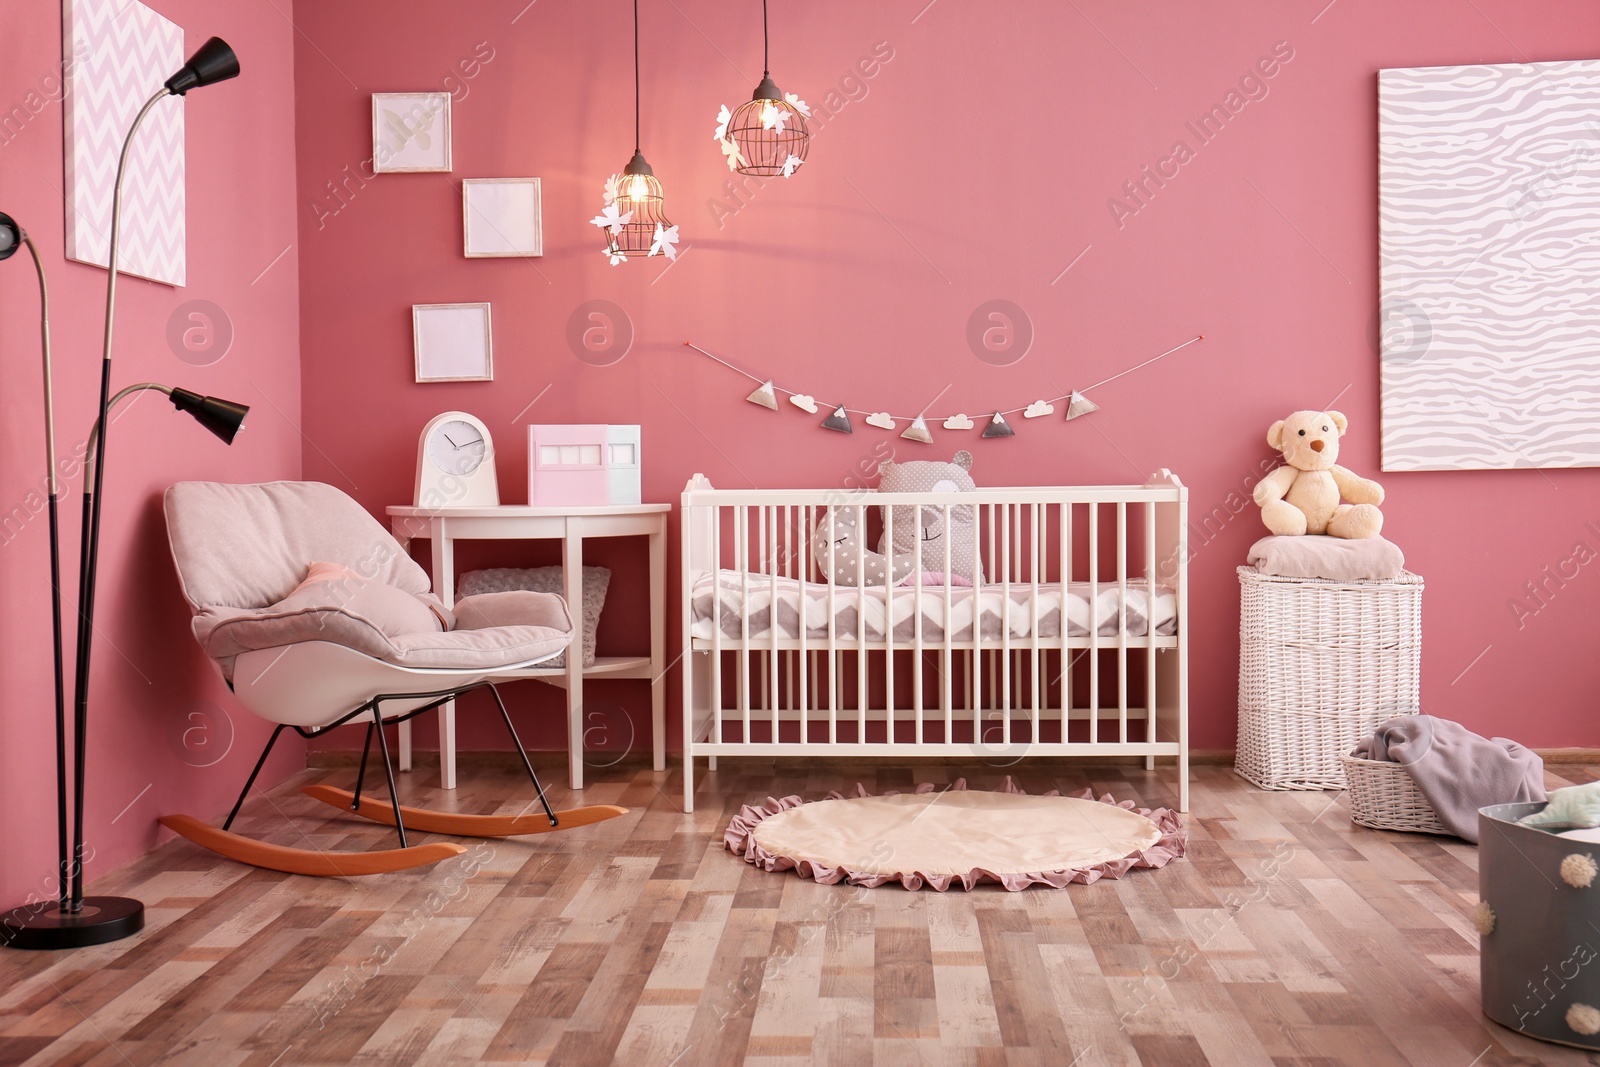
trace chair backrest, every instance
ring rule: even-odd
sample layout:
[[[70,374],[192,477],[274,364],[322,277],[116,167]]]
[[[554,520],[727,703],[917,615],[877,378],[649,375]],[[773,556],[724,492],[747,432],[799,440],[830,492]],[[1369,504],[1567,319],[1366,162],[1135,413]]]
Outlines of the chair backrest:
[[[283,599],[305,578],[309,564],[319,562],[341,564],[364,576],[418,595],[430,591],[429,578],[384,527],[347,494],[325,483],[285,481],[261,484],[179,482],[165,491],[164,504],[170,545],[184,596],[198,615],[212,616],[265,607]]]

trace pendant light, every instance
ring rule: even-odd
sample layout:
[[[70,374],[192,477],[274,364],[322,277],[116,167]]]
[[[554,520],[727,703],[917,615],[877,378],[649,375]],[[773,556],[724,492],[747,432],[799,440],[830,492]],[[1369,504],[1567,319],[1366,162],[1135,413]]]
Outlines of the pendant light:
[[[763,26],[763,77],[749,101],[730,113],[725,104],[720,110],[715,134],[730,168],[739,173],[767,177],[790,177],[808,156],[810,132],[806,121],[811,109],[795,94],[781,92],[770,77],[767,0],[762,0]]]
[[[607,245],[604,251],[613,265],[620,265],[625,259],[663,254],[670,260],[675,260],[677,253],[678,230],[664,214],[662,186],[640,150],[639,26],[638,0],[634,0],[635,88],[635,153],[621,173],[612,175],[605,184],[603,213],[590,221],[607,233]]]

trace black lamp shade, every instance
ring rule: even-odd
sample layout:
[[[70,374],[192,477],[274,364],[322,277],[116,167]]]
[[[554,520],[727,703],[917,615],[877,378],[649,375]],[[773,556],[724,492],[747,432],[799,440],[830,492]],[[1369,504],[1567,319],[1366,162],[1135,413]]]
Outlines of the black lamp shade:
[[[182,96],[191,89],[234,78],[240,73],[240,65],[234,52],[228,44],[218,37],[211,37],[189,59],[185,65],[165,82],[165,87],[174,95]]]
[[[12,217],[0,212],[0,260],[5,260],[14,254],[22,246],[22,230]]]
[[[242,426],[249,409],[247,406],[230,401],[201,395],[179,388],[174,388],[170,394],[171,401],[178,410],[187,412],[212,433],[230,446]]]

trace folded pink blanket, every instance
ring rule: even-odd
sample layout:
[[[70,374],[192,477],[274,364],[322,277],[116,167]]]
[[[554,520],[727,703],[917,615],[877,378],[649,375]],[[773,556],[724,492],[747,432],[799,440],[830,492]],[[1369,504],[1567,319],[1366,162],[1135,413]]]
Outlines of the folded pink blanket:
[[[1450,720],[1420,714],[1395,717],[1377,726],[1373,737],[1360,741],[1351,754],[1358,758],[1402,763],[1445,827],[1455,835],[1475,844],[1478,840],[1478,809],[1489,805],[1546,800],[1542,758],[1516,742],[1503,738],[1487,739]]]

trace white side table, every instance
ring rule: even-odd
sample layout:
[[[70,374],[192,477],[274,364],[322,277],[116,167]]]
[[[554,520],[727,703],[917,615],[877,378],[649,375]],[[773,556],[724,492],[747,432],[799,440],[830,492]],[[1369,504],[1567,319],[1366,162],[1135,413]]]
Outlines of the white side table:
[[[517,505],[489,507],[426,508],[411,506],[387,507],[395,537],[406,549],[415,538],[429,538],[432,543],[432,579],[434,591],[447,605],[453,605],[455,583],[454,542],[458,540],[514,540],[559,539],[563,542],[564,591],[577,631],[564,668],[533,668],[509,673],[509,677],[534,679],[567,688],[570,786],[575,790],[583,787],[583,681],[585,677],[644,679],[651,683],[653,764],[656,770],[665,770],[665,558],[667,522],[670,503],[563,508]],[[649,538],[650,651],[646,656],[596,656],[593,666],[582,666],[582,554],[584,538],[638,536]],[[441,787],[455,789],[454,701],[439,708]],[[407,771],[411,764],[410,722],[400,724],[400,767]]]

